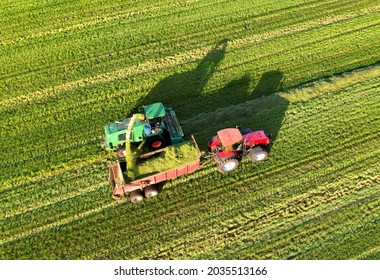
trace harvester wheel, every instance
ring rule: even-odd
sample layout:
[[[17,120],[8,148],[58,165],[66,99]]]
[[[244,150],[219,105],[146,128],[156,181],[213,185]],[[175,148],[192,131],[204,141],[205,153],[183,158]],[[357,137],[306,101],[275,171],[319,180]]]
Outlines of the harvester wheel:
[[[145,188],[144,193],[145,191],[145,196],[146,198],[150,198],[156,196],[158,193],[158,191],[156,187],[154,186],[149,186]]]
[[[266,159],[267,158],[268,154],[265,148],[261,147],[262,146],[259,146],[252,148],[248,154],[248,158],[253,162],[258,162]]]
[[[218,163],[218,170],[223,173],[229,172],[237,168],[240,162],[238,158],[234,157],[231,157],[233,158],[230,158],[223,160]]]
[[[129,196],[130,200],[132,203],[136,203],[142,201],[143,199],[143,195],[141,190],[135,190],[131,192]]]

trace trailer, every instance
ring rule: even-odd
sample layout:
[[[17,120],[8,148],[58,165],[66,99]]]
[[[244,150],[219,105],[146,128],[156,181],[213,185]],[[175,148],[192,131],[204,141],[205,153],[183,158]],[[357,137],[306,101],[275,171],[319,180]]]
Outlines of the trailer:
[[[118,160],[114,163],[111,163],[109,167],[109,181],[113,189],[113,199],[121,199],[124,195],[129,194],[130,201],[134,203],[138,202],[144,199],[144,197],[148,198],[156,196],[158,192],[157,184],[184,175],[192,173],[199,169],[201,165],[200,161],[201,153],[194,137],[192,136],[190,141],[187,141],[180,143],[146,154],[141,155],[139,158],[142,162],[139,166],[146,166],[152,169],[151,172],[144,171],[140,175],[136,169],[136,179],[131,181],[126,174],[126,166],[128,163]],[[177,157],[170,160],[171,165],[167,166],[167,168],[161,163],[165,161],[165,153],[171,153]],[[180,156],[180,151],[192,146],[190,155]]]

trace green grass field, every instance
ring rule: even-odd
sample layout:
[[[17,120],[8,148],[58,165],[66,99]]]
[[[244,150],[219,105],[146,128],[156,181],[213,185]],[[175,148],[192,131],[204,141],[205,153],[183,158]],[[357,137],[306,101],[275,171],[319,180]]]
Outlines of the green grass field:
[[[373,0],[277,1],[240,0],[134,1],[60,0],[56,1],[4,0],[0,4],[0,259],[380,259],[380,40],[380,4]],[[131,115],[141,105],[159,101],[174,108],[186,135],[194,134],[202,150],[206,151],[207,139],[219,129],[238,125],[272,133],[275,142],[266,161],[256,165],[245,162],[228,175],[219,173],[214,163],[207,164],[195,173],[164,183],[159,196],[135,204],[113,200],[108,182],[108,165],[112,157],[100,148],[105,123]]]

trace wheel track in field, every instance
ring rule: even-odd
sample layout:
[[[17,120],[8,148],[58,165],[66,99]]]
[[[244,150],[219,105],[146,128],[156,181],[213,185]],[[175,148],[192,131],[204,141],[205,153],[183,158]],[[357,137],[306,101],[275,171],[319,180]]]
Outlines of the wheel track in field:
[[[20,187],[27,182],[32,184],[48,180],[50,178],[75,170],[81,169],[94,164],[103,162],[105,160],[105,156],[97,156],[86,161],[76,162],[78,163],[69,162],[62,165],[54,166],[55,170],[44,170],[32,176],[22,176],[12,179],[6,181],[1,183],[0,192],[1,193],[10,189],[15,188],[15,189]]]
[[[268,174],[267,172],[269,171],[266,170],[262,171],[266,173],[264,174]],[[306,162],[301,162],[300,165],[304,165],[305,163]],[[365,142],[368,140],[366,139],[362,140]],[[282,170],[278,170],[279,174],[281,171]],[[292,168],[294,168],[294,166],[289,166]],[[313,161],[313,159],[310,159],[310,161]],[[273,174],[269,174],[271,176],[273,176]],[[356,143],[352,144],[355,145],[356,145]],[[218,187],[217,185],[216,188]]]
[[[178,209],[178,206],[174,205],[171,207],[174,207],[172,211],[170,207],[165,207],[165,213],[177,213],[174,215],[183,215],[186,213],[190,213],[199,210],[199,204],[196,204],[198,205],[192,207],[188,206]],[[191,228],[193,224],[194,225],[198,225],[202,223],[203,222],[203,218],[201,217],[197,217],[196,221],[189,223],[187,222],[188,227]],[[235,205],[230,207],[229,211],[233,211],[230,209],[244,209],[244,205],[233,204]],[[176,199],[173,203],[173,200],[174,196],[171,201],[173,205],[174,204],[181,203],[183,199]],[[224,200],[223,195],[222,197],[218,196],[218,201],[227,201],[229,198],[227,194],[227,196]],[[171,218],[166,215],[165,214],[164,220],[171,220]],[[143,243],[149,241],[144,239],[140,241]],[[211,192],[210,194],[210,198],[215,196]],[[142,223],[141,230],[145,227]],[[213,186],[217,189],[218,189],[219,186]],[[187,210],[184,212],[180,210],[180,209]],[[217,213],[216,217],[221,214]],[[144,217],[144,219],[148,219],[148,217]],[[212,219],[209,217],[207,217],[207,219]],[[272,175],[269,176],[272,177]],[[244,201],[243,204],[245,203]]]
[[[53,66],[51,65],[47,68],[51,68]],[[234,32],[236,32],[235,28],[233,31]],[[108,56],[110,53],[105,54]],[[203,37],[204,37],[203,33],[202,36]],[[28,73],[31,71],[26,72]],[[215,38],[215,33],[214,36]],[[177,38],[176,36],[175,38]],[[172,48],[171,46],[170,48]],[[134,51],[136,51],[135,49]],[[152,48],[153,48],[153,47],[152,46]],[[154,49],[155,49],[155,48],[154,47]],[[87,59],[87,58],[86,57],[86,59]]]
[[[101,74],[96,76],[75,81],[31,93],[26,96],[20,96],[11,98],[0,102],[1,107],[5,108],[5,107],[13,104],[18,105],[28,103],[32,100],[34,101],[54,96],[62,91],[66,91],[74,89],[81,86],[87,86],[90,84],[104,83],[120,79],[132,75],[137,75],[179,65],[189,62],[189,58],[193,61],[199,59],[207,53],[210,48],[208,47],[190,51],[167,57],[163,59],[150,61],[139,64],[141,65],[119,69],[109,73]],[[321,22],[301,26],[295,31],[291,29],[285,31],[276,31],[264,37],[264,41],[278,37],[279,35],[283,36],[292,34],[314,28],[320,27]],[[248,39],[232,40],[230,43],[231,51],[239,47],[241,43],[246,43],[251,41],[258,42],[256,38],[260,38],[260,35],[256,35]],[[334,20],[334,17],[321,21],[326,25],[357,17],[357,13],[352,13],[343,17],[341,16]],[[380,11],[380,7],[373,7],[375,8],[364,9],[360,15]],[[260,42],[263,39],[259,39]]]
[[[68,26],[46,31],[36,33],[32,35],[22,37],[17,39],[4,41],[0,42],[0,46],[4,46],[16,44],[26,40],[37,39],[37,38],[53,36],[62,33],[78,30],[84,29],[92,26],[101,24],[121,19],[125,19],[139,15],[150,14],[159,10],[163,7],[159,5],[153,5],[155,6],[147,7],[144,9],[139,8],[132,11],[114,14],[115,15],[109,15],[105,17],[87,21],[88,22],[82,23],[78,23]],[[175,7],[180,7],[199,2],[202,2],[199,0],[189,0],[185,1],[171,3],[170,8]],[[209,6],[207,4],[200,6]],[[223,1],[227,3],[227,0]],[[165,6],[166,9],[169,6]]]
[[[369,223],[373,222],[373,217],[366,217],[357,221],[358,225],[352,226],[354,219],[351,219],[346,213],[349,208],[360,203],[364,204],[376,200],[378,201],[379,193],[375,193],[376,198],[373,193],[367,196],[361,195],[343,203],[338,201],[339,205],[330,210],[326,209],[314,214],[302,213],[295,220],[291,219],[278,225],[274,225],[266,230],[259,232],[254,229],[250,230],[255,232],[255,237],[250,236],[250,231],[241,233],[245,236],[242,243],[240,243],[239,252],[243,258],[252,257],[252,247],[255,243],[255,254],[256,258],[265,259],[269,259],[273,258],[284,259],[304,258],[305,253],[317,250],[327,242],[333,238],[335,239],[350,232],[354,232],[366,227],[367,222]],[[333,215],[342,215],[343,212],[344,217],[338,221],[328,219]],[[225,246],[232,249],[232,254],[237,252],[234,248],[234,241]],[[295,228],[298,233],[290,239],[286,234],[294,232]],[[302,243],[302,239],[311,240],[312,244]],[[261,246],[261,241],[265,241],[270,245],[266,247]],[[354,208],[354,212],[362,211],[364,207]],[[307,226],[307,232],[301,228]],[[218,254],[224,254],[220,250]],[[317,226],[312,224],[317,222]],[[279,229],[282,225],[283,229]],[[226,252],[229,249],[225,248]],[[308,228],[312,226],[310,230]]]
[[[341,105],[338,103],[337,102],[336,107],[339,107]],[[306,121],[307,120],[302,120],[303,125]],[[11,187],[12,185],[8,183],[8,187]],[[322,129],[324,128],[320,128],[318,131],[321,131],[321,129],[324,130]],[[295,125],[293,122],[293,129]],[[347,102],[346,99],[343,103]],[[56,172],[55,174],[57,174]]]
[[[79,220],[85,217],[96,213],[103,210],[104,207],[98,207],[100,208],[93,209],[77,215],[78,216],[67,218],[55,223],[51,223],[47,225],[42,226],[32,230],[27,233],[24,233],[20,235],[14,236],[12,238],[8,239],[2,243],[0,243],[0,245],[11,242],[18,239],[26,237],[26,236],[35,234],[43,232],[47,230],[67,224],[77,220]],[[186,210],[197,210],[194,208],[198,208],[199,205],[197,205],[193,207],[186,207]],[[111,207],[112,205],[116,206],[114,202],[106,205],[107,208]],[[299,166],[305,165],[305,162],[301,162]],[[197,224],[202,221],[197,220],[194,224]],[[290,166],[290,168],[288,164],[288,168],[294,169],[294,166]],[[271,176],[273,176],[273,174],[266,173],[266,175]],[[178,200],[173,201],[176,202],[180,202],[179,198]],[[277,170],[278,173],[281,173],[281,170]],[[170,208],[166,210],[170,213]],[[216,186],[215,189],[216,189],[221,186]],[[241,209],[241,206],[237,207]],[[313,161],[312,159],[309,161]],[[285,164],[284,169],[286,166]],[[164,218],[167,219],[167,217]],[[177,212],[176,215],[178,214]]]
[[[261,239],[267,238],[264,234],[276,229],[279,225],[273,221],[280,220],[284,217],[291,216],[296,213],[293,220],[299,220],[299,214],[303,212],[305,213],[309,210],[323,204],[331,202],[340,197],[350,195],[355,192],[359,191],[366,186],[357,186],[353,189],[347,190],[344,193],[341,189],[340,193],[329,192],[324,190],[308,193],[290,199],[271,210],[254,219],[247,219],[244,224],[241,220],[237,223],[233,220],[223,222],[227,227],[228,230],[221,234],[217,234],[218,238],[209,240],[210,246],[205,245],[209,239],[204,240],[204,233],[200,232],[197,237],[190,233],[191,237],[183,242],[182,240],[177,244],[172,245],[166,251],[168,253],[167,257],[171,257],[170,253],[173,248],[186,247],[188,242],[191,240],[196,244],[201,244],[202,247],[211,248],[219,246],[217,245],[225,244],[239,236],[250,236],[252,229],[257,236],[264,236]],[[311,219],[319,219],[315,215],[321,216],[325,213],[316,213]],[[335,207],[335,209],[329,209],[329,211],[339,211],[340,207]],[[310,200],[314,202],[305,206],[304,201],[310,201]],[[319,198],[322,196],[323,200],[315,200],[313,197]],[[216,220],[219,216],[219,212],[216,216]],[[377,180],[379,183],[380,179],[377,176]],[[220,242],[222,244],[216,244],[216,242]],[[166,253],[160,252],[165,256]],[[368,198],[372,197],[372,193]],[[256,238],[256,241],[261,240]],[[376,194],[379,195],[380,191]],[[283,229],[279,230],[280,233]],[[244,205],[240,205],[241,208]]]
[[[244,228],[240,225],[237,229],[235,225],[231,225],[231,229],[225,232],[221,235],[217,234],[219,236],[218,240],[223,243],[227,240],[235,239],[238,230],[240,232],[245,232],[252,227],[253,224],[261,222],[261,220],[268,221],[268,217],[272,218],[274,221],[278,212],[285,212],[290,209],[288,206],[290,200],[292,202],[291,206],[298,205],[299,201],[303,201],[312,196],[307,192],[308,197],[306,198],[301,196],[296,198],[291,198],[274,209],[269,209],[269,212],[263,214],[250,223],[244,224]],[[205,233],[202,232],[198,233],[193,233],[192,229],[194,225],[196,229],[200,225],[205,223],[201,216],[196,218],[198,218],[196,222],[187,223],[187,231],[181,231],[181,236],[189,236],[189,238],[181,238],[179,242],[175,243],[165,250],[168,254],[165,255],[164,251],[159,252],[164,258],[168,257],[172,258],[170,253],[175,247],[176,249],[183,247],[187,247],[187,243],[190,242],[196,244],[202,244],[199,246],[205,247]],[[333,196],[327,201],[320,201],[303,208],[303,209],[297,211],[305,212],[309,209],[333,200],[341,196],[351,194],[347,192],[339,195],[337,197]],[[157,258],[157,253],[153,253],[156,255],[148,254],[148,257],[144,251],[144,256],[136,256],[139,258]],[[220,219],[220,213],[218,212],[212,217],[208,216],[207,219],[213,221]],[[150,241],[152,239],[143,239],[138,243],[143,244]],[[237,209],[244,209],[244,201],[243,205],[233,206]],[[233,212],[232,208],[228,209],[223,208],[225,212]],[[268,222],[263,225],[265,232]],[[311,194],[318,197],[320,193],[316,193]],[[276,228],[278,224],[274,224],[272,228]],[[213,243],[212,246],[221,245]],[[235,233],[231,236],[231,230]],[[212,232],[207,236],[213,236]],[[210,242],[215,242],[212,238]],[[209,228],[209,226],[205,226],[204,228]],[[119,251],[123,251],[122,247]],[[357,189],[351,192],[357,191]],[[333,192],[332,195],[336,195]],[[176,239],[174,236],[172,239]],[[282,206],[284,204],[287,206]]]
[[[380,254],[380,246],[379,246],[372,248],[364,252],[363,252],[356,256],[351,259],[355,260],[368,260],[368,257],[371,255],[377,253],[375,254]]]
[[[48,230],[59,227],[59,226],[66,225],[75,221],[83,219],[83,218],[105,210],[105,209],[110,208],[115,206],[115,201],[114,203],[113,201],[109,203],[82,213],[51,223],[35,228],[25,233],[15,235],[9,238],[4,239],[0,240],[0,246],[20,239],[28,236],[35,235]]]
[[[88,21],[84,23],[75,23],[70,26],[47,31],[40,32],[14,40],[10,40],[1,42],[0,45],[9,45],[21,42],[25,40],[47,37],[70,31],[74,31],[84,29],[92,26],[110,22],[117,20],[130,18],[137,15],[150,14],[153,12],[160,10],[161,6],[157,5],[144,9],[139,8],[133,11],[119,13],[98,19]],[[261,14],[257,15],[257,17],[265,19],[270,18],[294,9],[300,10],[300,6],[305,6],[305,9],[315,8],[319,6],[325,7],[329,4],[337,3],[339,1],[333,0],[331,1],[320,4],[320,1],[312,1],[312,2],[289,6],[269,12],[265,12]],[[193,3],[202,2],[199,0],[193,0],[182,3],[172,3],[170,7],[182,7]],[[165,13],[161,15],[140,19],[142,21],[153,18],[157,19],[159,18],[177,14],[178,12],[172,13]],[[190,8],[190,10],[194,10],[198,8],[203,8],[214,5],[214,3],[209,3]],[[171,37],[170,40],[187,35],[187,33],[183,33],[175,37]],[[231,13],[229,11],[219,16],[227,16]],[[129,23],[139,22],[139,20],[131,20]],[[221,2],[219,0],[218,4],[229,2],[225,0]],[[165,6],[166,9],[169,6]]]
[[[202,113],[183,121],[182,122],[184,129],[192,133],[196,131],[192,131],[191,127],[204,127],[220,115],[225,116],[230,113],[237,119],[244,117],[246,117],[246,115],[239,116],[240,111],[244,112],[243,107],[249,107],[258,110],[267,107],[266,103],[266,99],[270,99],[275,96],[279,96],[289,101],[289,103],[296,103],[299,101],[306,101],[316,97],[337,93],[345,90],[351,87],[360,86],[366,79],[375,79],[380,73],[380,65],[376,65],[368,68],[347,73],[341,76],[334,76],[327,79],[322,79],[312,83],[309,83],[300,87],[287,91],[275,93],[268,97],[260,98],[251,100],[235,105],[228,106],[209,113]],[[293,129],[310,122],[315,122],[315,119],[311,118],[311,114],[306,120],[302,114],[298,119],[297,117],[297,113],[291,113],[292,117],[292,124],[283,123],[281,129]],[[350,95],[341,100],[335,100],[333,107],[337,108],[349,102],[356,101],[361,98],[356,95]],[[327,112],[332,109],[331,104],[330,107],[318,108],[318,110],[311,111],[312,115],[318,115],[322,112]],[[365,87],[360,89],[364,94],[378,84],[374,85],[371,84]],[[376,104],[376,100],[369,100],[366,105]],[[304,98],[297,98],[297,96],[304,96]],[[368,96],[373,94],[368,92]],[[329,86],[330,81],[333,83]],[[254,115],[255,111],[251,114]]]
[[[351,80],[347,86],[346,85],[336,88],[335,87],[335,91],[343,90],[345,86],[346,87],[352,86],[362,81],[366,77],[370,78],[374,77],[378,74],[380,67],[377,65],[369,68],[365,68],[365,70],[357,70],[353,72],[347,73],[342,76],[334,77],[326,80],[319,81],[315,83],[320,84],[324,81],[325,85],[329,80],[333,79],[335,82],[340,83],[343,81]],[[186,128],[186,123],[191,123],[192,125],[197,124],[197,117],[190,119],[184,122]],[[341,99],[344,101],[340,101],[334,105],[338,107],[350,101],[350,99]],[[204,120],[210,118],[204,114],[200,114],[201,118],[201,122]],[[303,125],[309,121],[303,119],[299,119],[298,123]],[[313,112],[319,114],[322,112],[330,109],[330,107],[326,107],[328,108],[321,109],[317,112]],[[52,152],[59,153],[63,149],[67,149],[67,147],[61,148],[55,150]],[[298,89],[291,91],[290,95],[296,95]],[[293,130],[297,125],[293,119],[292,125]],[[308,85],[314,91],[313,83]],[[327,91],[326,89],[322,94],[329,92],[329,87]],[[226,110],[230,111],[234,109],[229,108],[228,106]],[[241,104],[234,106],[234,107],[238,108]],[[37,157],[42,157],[45,155],[41,154]],[[301,89],[302,91],[306,88],[302,87]],[[286,93],[281,96],[286,97]],[[351,99],[355,99],[354,95]],[[29,158],[24,160],[31,160]],[[320,128],[319,131],[324,128]],[[53,151],[48,151],[50,153]],[[322,83],[322,87],[324,86]],[[214,112],[210,114],[214,114]],[[312,118],[308,118],[309,120]],[[363,75],[361,74],[366,73]]]
[[[52,202],[50,201],[32,209],[28,209],[22,212],[11,214],[7,213],[7,217],[1,219],[0,223],[3,228],[6,224],[8,230],[4,230],[1,235],[1,239],[13,238],[15,236],[19,236],[33,234],[33,230],[49,225],[49,228],[55,228],[61,225],[55,225],[55,222],[65,220],[68,222],[71,218],[76,217],[78,213],[87,217],[88,216],[83,214],[103,206],[111,201],[107,199],[111,192],[105,192],[105,186],[109,187],[108,183],[103,182],[92,185],[84,190],[78,190],[75,194],[63,195],[59,201]],[[91,202],[92,199],[96,199],[96,203]]]
[[[23,178],[17,179],[15,180],[19,180],[21,183],[18,184],[14,182],[16,181],[5,182],[8,186],[8,188],[11,188],[13,183],[14,188],[15,187],[16,187],[22,183],[24,179]],[[61,170],[64,171],[72,169],[79,168],[80,166],[87,165],[87,163],[82,163],[79,165],[74,165],[73,168],[69,167],[66,167]],[[101,161],[101,160],[105,158],[102,157],[90,162],[89,164],[90,164]],[[346,100],[344,100],[343,102],[337,103],[335,107],[339,107],[348,101]],[[51,176],[55,176],[62,173],[60,172],[54,171],[53,175]],[[292,126],[293,129],[299,127],[295,124],[293,121]],[[301,124],[306,124],[304,123],[308,121],[303,119],[299,121],[303,123]],[[195,123],[197,122],[193,120],[195,119],[191,119],[191,123]],[[40,179],[35,179],[32,181],[28,181],[34,183],[32,182]],[[324,111],[331,109],[329,108],[325,108]],[[3,184],[3,188],[4,186],[6,184]],[[320,113],[321,113],[321,111],[317,112]],[[36,177],[34,178],[38,178],[40,177]],[[230,110],[229,107],[228,110]]]

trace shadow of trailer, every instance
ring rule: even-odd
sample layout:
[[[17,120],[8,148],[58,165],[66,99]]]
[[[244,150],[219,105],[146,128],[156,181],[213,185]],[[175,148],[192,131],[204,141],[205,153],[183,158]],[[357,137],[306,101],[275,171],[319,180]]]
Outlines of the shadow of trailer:
[[[194,149],[192,151],[193,153],[190,158],[181,158],[176,160],[169,160],[177,166],[165,166],[156,161],[160,158],[156,156],[147,157],[146,161],[152,166],[153,172],[144,176],[140,176],[143,178],[128,181],[128,177],[124,175],[122,164],[126,164],[118,160],[109,166],[109,181],[113,189],[112,198],[117,199],[122,198],[125,194],[129,194],[130,201],[134,203],[138,202],[144,199],[144,197],[148,198],[156,196],[158,192],[157,184],[184,175],[192,173],[199,169],[201,165],[200,163],[201,153],[194,137],[192,135],[192,140],[187,141],[161,149],[161,153],[171,149],[175,149],[179,150],[186,145],[193,145]],[[164,170],[159,171],[153,168],[164,168]]]

